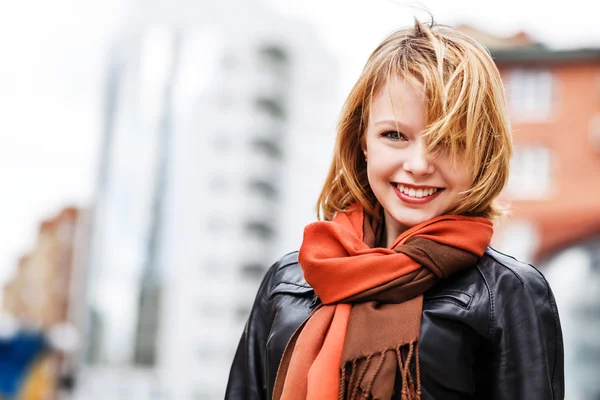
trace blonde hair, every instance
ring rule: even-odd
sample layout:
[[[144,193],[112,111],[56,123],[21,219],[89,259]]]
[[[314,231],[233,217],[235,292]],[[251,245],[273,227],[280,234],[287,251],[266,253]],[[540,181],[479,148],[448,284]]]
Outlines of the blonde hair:
[[[369,186],[362,146],[369,119],[372,100],[391,77],[400,77],[423,87],[426,98],[424,137],[429,155],[435,156],[444,151],[454,160],[458,158],[467,160],[472,168],[473,185],[459,205],[448,213],[493,218],[502,215],[504,211],[494,202],[507,182],[512,146],[505,93],[499,72],[486,48],[471,37],[448,26],[433,24],[426,26],[416,20],[413,27],[391,33],[372,53],[344,105],[339,123],[333,161],[317,203],[317,217],[330,221],[334,215],[356,202],[360,203],[368,214],[378,220],[380,206]]]

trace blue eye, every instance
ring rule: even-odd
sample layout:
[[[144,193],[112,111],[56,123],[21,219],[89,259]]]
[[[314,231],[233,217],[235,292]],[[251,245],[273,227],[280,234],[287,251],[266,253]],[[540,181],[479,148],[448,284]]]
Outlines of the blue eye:
[[[387,131],[383,133],[382,132],[381,136],[392,140],[395,141],[403,140],[407,140],[407,137],[403,134],[399,132],[395,131]]]

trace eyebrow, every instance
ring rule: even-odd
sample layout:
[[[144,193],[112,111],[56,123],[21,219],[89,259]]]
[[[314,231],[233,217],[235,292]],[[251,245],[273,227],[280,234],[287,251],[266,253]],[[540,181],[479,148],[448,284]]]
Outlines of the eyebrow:
[[[383,119],[385,120],[381,120],[374,122],[375,127],[376,126],[381,125],[398,126],[399,128],[406,129],[409,127],[406,125],[401,121],[400,121],[393,119]]]

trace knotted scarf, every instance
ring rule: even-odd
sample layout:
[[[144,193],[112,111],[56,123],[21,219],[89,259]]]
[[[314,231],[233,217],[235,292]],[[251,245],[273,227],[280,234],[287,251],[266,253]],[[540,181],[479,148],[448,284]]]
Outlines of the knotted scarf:
[[[483,254],[490,242],[493,231],[492,222],[486,218],[449,215],[439,216],[411,228],[401,234],[389,248],[375,247],[376,231],[370,219],[365,217],[361,206],[355,205],[345,212],[338,213],[332,221],[315,222],[306,227],[298,258],[306,279],[322,302],[296,331],[286,346],[277,375],[273,395],[274,400],[298,400],[391,399],[398,372],[402,383],[400,396],[402,400],[420,399],[421,393],[418,357],[418,344],[423,303],[423,293],[441,279],[466,268],[472,267]]]

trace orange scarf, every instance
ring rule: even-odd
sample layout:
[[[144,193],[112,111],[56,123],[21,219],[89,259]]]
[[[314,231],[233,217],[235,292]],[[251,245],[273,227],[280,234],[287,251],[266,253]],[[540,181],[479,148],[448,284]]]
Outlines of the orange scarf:
[[[306,226],[299,257],[306,281],[312,286],[322,303],[296,331],[286,346],[276,379],[273,400],[332,400],[362,398],[387,400],[392,397],[397,370],[401,371],[402,399],[421,399],[418,360],[418,343],[421,320],[423,293],[441,279],[463,269],[473,266],[489,245],[493,231],[492,221],[483,218],[449,215],[437,217],[413,227],[400,235],[390,248],[375,247],[375,232],[368,218],[364,218],[362,207],[353,205],[348,212],[339,213],[331,222],[317,222]],[[413,366],[416,376],[410,373]]]

